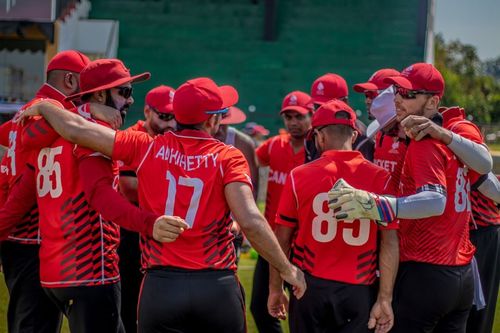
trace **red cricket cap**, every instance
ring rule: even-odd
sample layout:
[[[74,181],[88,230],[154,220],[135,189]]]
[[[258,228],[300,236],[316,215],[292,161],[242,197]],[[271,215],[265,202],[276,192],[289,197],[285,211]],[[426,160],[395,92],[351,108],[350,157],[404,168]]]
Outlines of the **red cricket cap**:
[[[173,104],[172,106],[175,90],[171,87],[163,85],[159,86],[154,88],[150,90],[147,94],[145,98],[145,104],[146,104],[161,113],[173,113]]]
[[[221,119],[221,124],[225,125],[229,125],[238,124],[245,122],[246,118],[247,118],[244,112],[240,109],[234,106],[231,106],[226,114],[224,114],[222,120]]]
[[[312,118],[312,127],[315,128],[328,125],[346,125],[351,127],[356,130],[356,114],[351,107],[344,102],[339,100],[333,100],[320,106],[315,112]],[[339,118],[337,114],[341,111],[349,113],[349,119]]]
[[[115,59],[99,59],[89,63],[82,71],[80,74],[80,92],[76,94],[67,97],[66,100],[72,100],[87,94],[116,87],[126,83],[135,83],[144,81],[150,78],[150,73],[148,72],[133,76],[131,76],[128,68],[126,68],[122,61]]]
[[[258,124],[253,127],[254,133],[264,135],[262,136],[266,136],[269,135],[270,131],[263,126]]]
[[[367,90],[383,90],[389,87],[391,84],[383,81],[387,78],[401,75],[399,71],[390,68],[388,69],[381,69],[377,71],[371,76],[367,82],[355,84],[353,87],[354,91],[361,93]]]
[[[305,115],[312,112],[312,110],[310,107],[311,96],[305,92],[299,91],[293,91],[285,96],[284,100],[283,100],[281,109],[280,114],[281,114],[287,111],[295,111],[301,114]]]
[[[226,113],[225,109],[236,104],[239,98],[238,93],[234,87],[230,86],[218,86],[214,81],[209,78],[197,78],[188,81],[180,86],[176,91],[173,103],[173,107],[176,120],[182,124],[198,124],[208,119],[212,114],[219,113]]]
[[[400,75],[387,78],[383,81],[390,84],[394,84],[409,90],[422,90],[436,93],[439,97],[443,97],[445,85],[444,79],[441,74],[432,64],[424,63],[416,63],[411,65],[402,71]]]
[[[54,70],[63,70],[72,72],[79,73],[90,63],[90,59],[85,55],[78,51],[70,50],[60,52],[53,57],[48,64],[46,71],[47,73]]]
[[[339,75],[331,73],[327,73],[314,81],[311,88],[311,96],[312,98],[311,103],[322,104],[327,102],[333,99],[340,99],[348,97],[348,89],[347,84],[345,79]]]

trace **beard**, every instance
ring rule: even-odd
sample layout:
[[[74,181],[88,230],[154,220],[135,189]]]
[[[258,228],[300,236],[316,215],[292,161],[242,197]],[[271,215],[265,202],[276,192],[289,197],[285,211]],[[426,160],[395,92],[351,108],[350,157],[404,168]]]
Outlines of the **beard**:
[[[106,100],[105,105],[113,108],[118,110],[120,113],[122,120],[122,125],[125,121],[125,120],[128,110],[130,106],[128,103],[124,103],[123,105],[117,105],[113,99],[110,92],[109,93],[109,89],[106,94]]]

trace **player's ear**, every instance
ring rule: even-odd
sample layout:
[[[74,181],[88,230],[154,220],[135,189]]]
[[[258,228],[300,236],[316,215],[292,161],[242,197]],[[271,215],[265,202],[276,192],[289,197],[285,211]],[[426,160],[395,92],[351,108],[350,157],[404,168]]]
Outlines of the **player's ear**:
[[[94,93],[94,96],[97,101],[98,102],[103,104],[106,103],[106,90],[101,90]]]
[[[429,98],[428,99],[425,106],[427,110],[433,111],[438,109],[440,100],[439,96],[435,95],[434,95]]]
[[[152,111],[151,110],[149,106],[147,105],[145,105],[144,108],[144,113],[145,119],[149,119],[148,118],[151,114]]]
[[[359,134],[359,132],[355,130],[354,130],[352,134],[351,142],[354,147],[354,142],[355,142]]]

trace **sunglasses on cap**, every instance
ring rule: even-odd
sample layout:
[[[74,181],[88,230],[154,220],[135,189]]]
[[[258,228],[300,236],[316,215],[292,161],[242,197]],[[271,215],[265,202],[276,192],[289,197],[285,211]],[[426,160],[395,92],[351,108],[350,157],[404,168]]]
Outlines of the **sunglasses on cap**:
[[[174,114],[170,113],[162,113],[158,111],[158,110],[153,107],[149,106],[152,111],[157,115],[160,120],[165,121],[169,121],[174,119],[175,118]]]
[[[114,88],[118,90],[118,94],[126,99],[130,98],[132,94],[133,89],[132,87],[120,86],[121,87],[116,87]]]
[[[374,99],[384,90],[365,90],[364,93],[365,97],[369,99]]]
[[[225,114],[229,111],[229,107],[227,108],[222,109],[218,110],[210,111],[205,111],[205,113],[210,115],[217,114]]]
[[[415,99],[419,94],[430,95],[434,95],[440,93],[436,91],[416,90],[412,90],[408,89],[398,86],[394,86],[394,95],[398,94],[404,99]]]

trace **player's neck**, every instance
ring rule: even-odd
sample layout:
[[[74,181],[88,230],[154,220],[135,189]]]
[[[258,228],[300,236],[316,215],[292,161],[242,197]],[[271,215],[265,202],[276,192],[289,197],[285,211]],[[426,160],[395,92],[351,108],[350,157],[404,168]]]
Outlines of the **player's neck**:
[[[291,137],[290,143],[291,143],[292,148],[294,152],[298,152],[300,150],[304,147],[304,138],[299,138]]]

